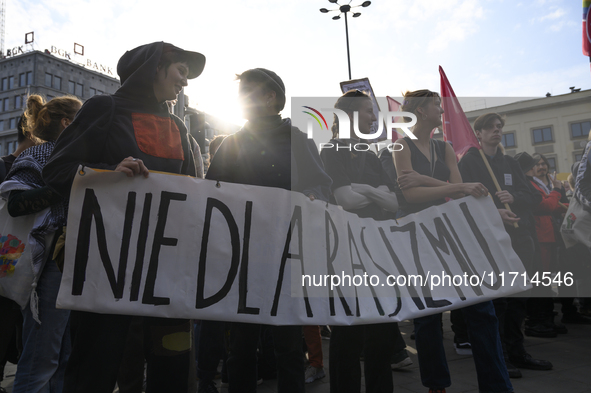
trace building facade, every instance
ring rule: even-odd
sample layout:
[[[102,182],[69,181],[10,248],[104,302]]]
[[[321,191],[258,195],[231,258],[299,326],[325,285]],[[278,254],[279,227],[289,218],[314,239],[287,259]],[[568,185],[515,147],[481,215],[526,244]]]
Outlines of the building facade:
[[[506,121],[503,131],[502,142],[507,154],[513,156],[517,153],[524,151],[530,154],[537,153],[544,154],[548,159],[551,165],[551,171],[566,173],[570,172],[572,163],[581,159],[591,127],[591,90],[585,90],[566,94],[516,102],[510,104],[466,112],[469,121],[473,125],[476,118],[484,113],[496,112],[504,116]]]
[[[112,94],[121,86],[118,79],[86,68],[73,62],[53,55],[47,51],[31,51],[16,56],[0,59],[0,156],[8,155],[16,150],[17,144],[16,128],[18,121],[24,110],[27,96],[31,94],[40,94],[48,100],[54,97],[69,94],[74,95],[83,101],[97,94]]]
[[[51,52],[31,51],[14,56],[0,59],[0,156],[11,154],[17,147],[17,123],[25,108],[27,96],[31,94],[40,94],[48,100],[54,97],[67,94],[74,95],[83,101],[97,94],[113,94],[120,86],[120,81],[115,78],[83,66],[59,56],[59,52]],[[211,116],[206,113],[189,107],[189,98],[182,93],[171,108],[176,115],[184,119],[188,129],[199,143],[206,162],[208,161],[208,143],[215,135],[235,133],[240,127]],[[95,69],[101,68],[95,62],[88,65]]]

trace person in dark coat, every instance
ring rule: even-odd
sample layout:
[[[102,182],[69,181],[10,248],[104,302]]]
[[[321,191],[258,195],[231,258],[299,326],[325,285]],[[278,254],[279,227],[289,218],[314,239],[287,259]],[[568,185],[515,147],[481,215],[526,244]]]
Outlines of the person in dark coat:
[[[58,140],[51,156],[43,171],[43,177],[47,185],[64,197],[69,197],[71,187],[79,165],[122,172],[129,177],[140,176],[148,177],[150,170],[195,176],[195,166],[187,129],[182,120],[169,112],[167,101],[175,100],[188,81],[200,75],[205,65],[205,58],[201,53],[186,51],[165,42],[154,42],[128,51],[120,58],[117,68],[122,84],[115,94],[95,96],[86,101],[76,118]],[[98,314],[89,312],[74,311],[71,315],[72,353],[66,370],[64,393],[113,393],[132,317],[127,315]],[[186,393],[188,388],[190,353],[190,325],[189,320],[144,317],[144,324],[147,371],[147,392]]]
[[[477,148],[471,148],[461,160],[458,165],[461,174],[464,181],[480,181],[490,190],[497,209],[503,209],[507,203],[513,212],[519,219],[518,226],[504,225],[511,239],[513,249],[520,258],[526,269],[530,273],[533,266],[536,247],[533,236],[535,236],[535,224],[533,218],[532,209],[540,200],[538,195],[532,191],[518,162],[510,156],[505,156],[499,146],[501,139],[504,120],[501,116],[495,113],[488,113],[477,118],[474,124],[474,129],[491,168],[502,190],[497,191],[493,181]],[[527,297],[519,297],[501,298],[493,300],[496,314],[499,320],[499,327],[504,350],[505,360],[510,376],[515,377],[521,377],[520,368],[540,370],[548,370],[552,368],[552,364],[545,360],[534,359],[526,351],[524,347],[524,337],[521,328],[526,316]]]
[[[206,179],[235,183],[280,188],[304,193],[312,200],[319,199],[327,202],[330,192],[331,179],[325,172],[314,142],[297,128],[292,126],[290,119],[282,119],[280,115],[286,100],[284,83],[275,72],[262,68],[246,70],[239,77],[239,97],[244,116],[248,121],[241,130],[225,139],[217,151],[206,174]],[[230,332],[230,353],[227,362],[230,392],[251,393],[256,391],[257,378],[256,355],[257,345],[261,324],[233,323]],[[277,367],[278,392],[284,392],[304,393],[304,371],[301,326],[271,326]],[[204,329],[209,330],[206,325],[219,322],[203,321],[200,342],[204,339]],[[222,326],[212,329],[219,334]]]

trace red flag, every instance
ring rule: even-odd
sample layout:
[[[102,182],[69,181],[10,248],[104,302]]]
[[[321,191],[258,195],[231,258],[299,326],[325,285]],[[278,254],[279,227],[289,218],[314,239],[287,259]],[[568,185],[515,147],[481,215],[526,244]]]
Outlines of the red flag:
[[[392,98],[388,96],[386,96],[388,104],[388,108],[390,112],[396,112],[400,111],[400,107],[401,105],[399,102]],[[392,135],[392,142],[395,142],[396,140],[404,137],[403,133],[398,132],[398,130],[394,129],[395,134],[394,132]],[[402,118],[400,117],[393,117],[393,122],[396,123],[400,123],[404,122]]]
[[[481,148],[479,143],[465,114],[441,66],[440,65],[439,70],[441,78],[441,90],[442,106],[445,112],[443,115],[443,128],[444,140],[451,143],[458,160],[472,147]]]
[[[582,51],[585,56],[590,56],[591,48],[591,24],[589,23],[590,17],[591,4],[591,0],[583,0],[583,8],[582,41]]]

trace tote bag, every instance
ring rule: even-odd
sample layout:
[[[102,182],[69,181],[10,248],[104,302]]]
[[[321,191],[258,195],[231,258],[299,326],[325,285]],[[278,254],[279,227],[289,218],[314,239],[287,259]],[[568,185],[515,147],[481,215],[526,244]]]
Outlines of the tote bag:
[[[27,305],[32,292],[36,287],[36,283],[43,267],[34,270],[32,258],[33,250],[29,239],[29,235],[37,217],[46,214],[49,208],[38,213],[17,217],[11,217],[8,212],[6,200],[0,198],[0,295],[13,300],[23,308]],[[50,246],[53,233],[46,236],[46,244]],[[48,246],[45,253],[48,253],[50,247]]]
[[[583,244],[591,248],[591,214],[582,205],[574,194],[571,200],[560,230],[561,234],[567,248],[569,248],[579,243]]]

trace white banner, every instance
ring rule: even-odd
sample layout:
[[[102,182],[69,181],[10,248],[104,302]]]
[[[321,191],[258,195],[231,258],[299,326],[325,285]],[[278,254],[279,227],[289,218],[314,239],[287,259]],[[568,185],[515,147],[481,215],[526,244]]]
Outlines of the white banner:
[[[85,175],[77,175],[71,193],[67,233],[65,269],[57,303],[62,308],[108,313],[249,322],[266,324],[343,325],[397,321],[448,310],[529,289],[529,281],[490,198],[463,198],[398,220],[380,221],[364,219],[320,200],[312,201],[301,194],[280,189],[225,183],[157,173],[131,179],[120,173],[85,170]]]

